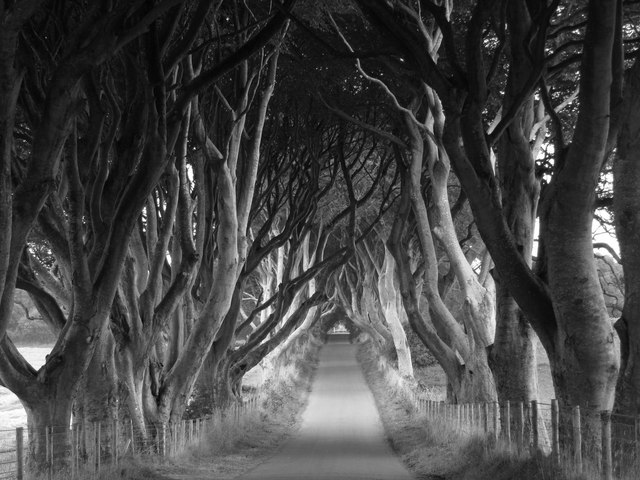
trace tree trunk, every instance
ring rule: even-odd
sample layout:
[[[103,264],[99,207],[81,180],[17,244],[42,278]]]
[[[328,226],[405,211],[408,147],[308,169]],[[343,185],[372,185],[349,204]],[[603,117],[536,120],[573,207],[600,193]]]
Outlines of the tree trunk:
[[[491,371],[488,365],[486,352],[482,349],[480,350],[475,350],[469,358],[461,371],[460,385],[458,389],[453,391],[455,403],[493,402],[497,400],[496,393],[496,388]]]
[[[456,397],[462,401],[494,401],[496,397],[495,385],[488,364],[488,353],[486,348],[490,345],[495,312],[493,293],[479,283],[478,277],[472,269],[459,244],[450,211],[447,188],[450,167],[447,153],[431,140],[425,143],[430,148],[426,151],[417,126],[411,120],[407,119],[411,148],[411,164],[406,185],[410,193],[411,205],[417,226],[417,232],[425,265],[424,288],[433,320],[439,333],[462,360],[463,364],[457,384],[449,379]],[[464,301],[461,322],[465,328],[453,316],[442,300],[439,290],[437,256],[433,237],[437,238],[444,249],[457,278]],[[427,96],[430,104],[430,116],[438,132],[444,124],[444,114],[439,100],[433,91],[429,91]],[[431,178],[432,223],[429,218],[425,200],[422,194],[423,159],[428,161],[428,168]]]
[[[112,450],[113,423],[119,420],[119,391],[114,356],[115,342],[107,325],[102,334],[88,368],[85,373],[75,401],[83,403],[82,410],[83,415],[80,421],[85,425],[100,423],[101,444],[102,446],[101,457],[108,460],[113,454]]]
[[[400,205],[388,241],[388,247],[396,262],[396,270],[398,274],[400,291],[409,323],[422,342],[434,356],[445,372],[449,382],[456,391],[460,390],[461,372],[462,365],[454,351],[438,334],[431,320],[428,309],[421,313],[416,285],[410,266],[406,245],[403,239],[405,224],[411,208],[409,194],[407,186],[409,173],[405,171],[401,177],[402,184]]]
[[[637,60],[627,76],[625,87],[625,109],[622,126],[618,140],[617,155],[614,166],[614,208],[617,238],[619,242],[624,273],[625,289],[625,296],[623,313],[616,325],[621,341],[622,358],[621,373],[617,387],[616,408],[625,414],[636,415],[640,414],[640,190],[638,186],[640,182],[640,64]]]
[[[134,354],[130,351],[119,352],[116,358],[118,377],[121,385],[124,390],[126,399],[125,404],[128,416],[134,431],[134,448],[137,449],[145,447],[148,440],[146,424],[145,411],[151,409],[145,409],[145,394],[147,394],[147,401],[153,402],[153,397],[148,393],[149,389],[145,382],[145,378],[148,372],[148,363],[143,367],[136,365],[134,369]]]
[[[527,264],[532,266],[533,233],[540,187],[535,175],[535,162],[532,154],[528,136],[532,128],[533,116],[533,97],[529,97],[500,139],[498,151],[499,169],[504,215],[512,234],[518,250]],[[531,326],[510,293],[508,283],[497,278],[497,319],[495,339],[490,356],[490,363],[496,383],[498,397],[502,402],[507,400],[529,402],[537,399],[537,363],[536,352],[537,338]],[[516,0],[508,3],[507,11],[510,34],[510,45],[511,59],[506,94],[504,98],[502,110],[508,112],[527,82],[532,70],[529,54],[525,49],[525,40],[531,29],[531,20],[525,0]]]
[[[495,380],[498,397],[501,401],[517,401],[528,402],[538,399],[537,394],[537,360],[536,349],[538,341],[534,331],[503,282],[497,281],[497,306],[498,316],[496,330],[495,341],[490,353],[490,365]]]
[[[217,186],[219,190],[219,199],[217,213],[219,217],[219,225],[217,231],[219,259],[213,268],[212,283],[215,287],[211,290],[207,302],[194,326],[178,360],[167,373],[164,378],[156,402],[157,411],[153,417],[165,422],[171,419],[180,419],[184,411],[203,364],[229,311],[239,276],[238,239],[238,227],[235,204],[236,193],[228,166],[222,163],[217,165]]]
[[[541,239],[544,243],[545,258],[548,269],[548,282],[558,324],[555,340],[555,352],[550,356],[558,400],[565,405],[578,405],[598,410],[611,410],[614,402],[615,387],[620,364],[618,339],[604,301],[593,253],[592,230],[595,191],[604,161],[610,123],[612,76],[611,68],[614,39],[617,33],[616,24],[618,1],[613,0],[604,2],[589,2],[589,21],[586,33],[580,84],[580,107],[572,144],[564,158],[559,158],[558,172],[545,195],[541,208]]]
[[[213,410],[224,410],[234,403],[237,399],[232,388],[232,380],[230,370],[229,356],[225,354],[225,357],[218,363],[215,371],[211,374],[211,389]]]
[[[68,424],[70,417],[73,402],[69,395],[54,395],[41,397],[35,402],[23,403],[27,414],[28,436],[28,450],[27,457],[28,467],[30,471],[44,473],[47,468],[47,442],[48,435],[52,435],[50,442],[53,447],[52,463],[55,471],[67,466],[70,458],[71,445]],[[47,433],[47,427],[51,427],[51,433]]]
[[[397,298],[398,294],[398,290],[396,282],[395,262],[391,253],[385,245],[385,250],[383,266],[378,278],[378,296],[382,311],[387,323],[392,336],[397,356],[398,366],[398,370],[401,376],[413,378],[413,368],[411,354],[407,341],[406,333],[400,319],[398,307],[402,308],[400,303]]]

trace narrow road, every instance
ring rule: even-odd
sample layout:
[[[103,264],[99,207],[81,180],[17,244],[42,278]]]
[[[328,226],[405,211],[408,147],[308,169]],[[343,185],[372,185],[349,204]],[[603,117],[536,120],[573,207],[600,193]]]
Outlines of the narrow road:
[[[320,361],[300,430],[290,438],[275,456],[240,478],[244,480],[282,480],[287,479],[308,480],[409,480],[413,478],[387,445],[382,424],[371,393],[366,383],[360,366],[355,359],[356,347],[348,343],[345,336],[331,336],[320,354]]]

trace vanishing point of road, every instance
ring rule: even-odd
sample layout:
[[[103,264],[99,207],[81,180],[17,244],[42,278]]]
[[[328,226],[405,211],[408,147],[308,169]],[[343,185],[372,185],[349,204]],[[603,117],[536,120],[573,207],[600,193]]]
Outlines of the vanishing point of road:
[[[356,347],[348,343],[345,336],[331,336],[329,342],[322,348],[319,364],[300,429],[278,451],[275,455],[240,478],[244,480],[283,480],[287,479],[306,480],[409,480],[413,478],[387,444],[382,424],[372,395],[365,381],[361,368],[356,359]]]

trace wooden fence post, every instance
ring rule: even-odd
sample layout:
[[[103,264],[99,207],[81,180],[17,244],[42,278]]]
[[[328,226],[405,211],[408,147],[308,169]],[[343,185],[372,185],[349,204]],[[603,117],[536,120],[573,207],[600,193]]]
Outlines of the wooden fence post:
[[[531,452],[535,455],[538,450],[539,444],[538,416],[538,405],[536,400],[531,400],[531,425],[533,441],[532,443]]]
[[[133,420],[130,420],[129,427],[130,437],[130,441],[131,451],[132,455],[135,455],[136,448],[135,445],[135,437]]]
[[[76,422],[75,427],[76,435],[76,439],[74,447],[75,451],[74,458],[74,471],[79,478],[80,468],[80,459],[81,451],[84,455],[83,446],[85,445],[82,440],[83,431],[82,430],[85,425],[84,423],[80,423]]]
[[[461,429],[462,431],[466,431],[467,427],[468,417],[468,413],[467,404],[465,403],[466,404],[462,404],[462,412]]]
[[[637,417],[635,418],[634,419],[634,454],[636,462],[637,462],[640,457],[639,452],[640,445],[639,440],[639,424],[638,417]]]
[[[525,419],[524,402],[518,402],[517,407],[517,416],[519,424],[518,441],[518,447],[520,451],[524,451],[525,447]]]
[[[475,403],[472,403],[468,406],[470,406],[470,430],[473,431],[475,427]]]
[[[493,427],[494,441],[497,443],[499,436],[499,429],[500,411],[499,404],[497,401],[493,403],[493,418],[492,416],[493,423]]]
[[[167,456],[167,451],[166,446],[167,442],[166,429],[166,423],[162,423],[162,447],[161,454],[163,458]]]
[[[20,427],[16,429],[16,470],[17,480],[24,480],[24,428]]]
[[[483,402],[483,425],[484,433],[487,434],[489,433],[489,403],[485,402],[484,404]]]
[[[602,476],[603,480],[613,480],[612,444],[611,443],[611,413],[608,411],[601,412],[602,432]]]
[[[94,430],[95,454],[95,474],[99,474],[101,467],[101,424],[98,422],[93,422]]]
[[[581,474],[583,470],[582,451],[582,440],[581,419],[580,406],[575,406],[572,410],[572,419],[573,441],[573,452],[575,468],[578,474]]]
[[[50,452],[49,448],[50,444],[50,435],[49,426],[45,426],[45,461],[48,471],[48,467],[50,463]]]
[[[117,465],[119,460],[118,449],[119,440],[118,423],[117,419],[113,421],[112,428],[113,429],[112,434],[112,460],[115,466]]]
[[[559,434],[559,407],[557,399],[551,399],[551,423],[552,433],[551,437],[552,443],[552,453],[553,461],[556,466],[560,466],[560,457]]]
[[[77,463],[78,452],[77,445],[77,424],[72,423],[71,428],[71,451],[70,474],[71,480],[75,479],[78,472],[76,471]]]
[[[48,480],[53,480],[53,466],[54,462],[53,455],[54,457],[53,444],[53,426],[46,426],[46,449],[48,456],[47,466],[48,476]]]
[[[86,418],[85,420],[84,415],[80,422],[81,433],[81,437],[79,441],[81,445],[79,452],[81,452],[84,457],[87,458],[88,463],[89,447],[89,443],[90,441]]]
[[[507,444],[509,451],[512,447],[511,440],[511,403],[508,399],[505,404],[505,411],[503,420],[504,434]]]
[[[171,450],[170,450],[172,455],[176,455],[178,451],[178,447],[179,443],[178,444],[179,437],[178,426],[174,421],[169,423],[170,434]]]
[[[639,421],[640,417],[635,417],[634,422],[634,452],[635,460],[637,463],[640,458],[640,443],[639,439],[640,429],[640,423]]]

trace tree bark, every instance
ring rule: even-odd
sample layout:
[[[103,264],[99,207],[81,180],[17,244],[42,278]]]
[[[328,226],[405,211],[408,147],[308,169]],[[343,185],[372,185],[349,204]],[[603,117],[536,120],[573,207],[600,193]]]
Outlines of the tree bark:
[[[617,321],[616,326],[621,342],[622,363],[620,377],[618,381],[616,396],[616,409],[628,415],[640,415],[640,190],[638,186],[640,182],[640,62],[636,61],[626,77],[623,121],[618,141],[617,154],[614,165],[614,200],[613,204],[617,239],[619,243],[624,273],[625,291],[622,317]]]
[[[500,139],[498,151],[500,182],[505,219],[512,233],[517,248],[526,263],[532,265],[533,234],[540,187],[535,175],[535,164],[528,138],[533,119],[533,96],[529,96]],[[490,357],[490,363],[494,376],[499,399],[505,400],[529,402],[537,399],[537,359],[536,352],[537,338],[529,322],[511,294],[508,283],[499,279],[497,273],[497,318],[495,338]],[[531,20],[525,0],[515,0],[508,3],[507,11],[510,34],[510,47],[511,59],[507,87],[502,108],[505,113],[513,106],[533,70],[525,45],[525,40],[531,28]]]
[[[565,405],[577,405],[604,410],[612,409],[620,361],[617,335],[608,314],[599,282],[593,251],[592,228],[595,192],[605,155],[609,126],[612,79],[612,58],[618,2],[613,0],[603,2],[589,1],[588,22],[580,81],[580,109],[572,143],[564,159],[559,157],[558,171],[543,201],[541,209],[541,237],[544,244],[549,286],[559,328],[550,357],[558,400]]]
[[[89,425],[97,422],[101,424],[101,457],[108,461],[113,454],[112,450],[113,424],[119,420],[119,388],[114,356],[115,350],[115,342],[107,324],[101,335],[90,363],[85,373],[74,402],[82,404],[82,418],[74,418],[75,423],[79,422],[83,425]]]
[[[385,318],[392,336],[397,356],[398,366],[398,370],[401,376],[411,378],[414,376],[411,352],[408,345],[405,331],[400,319],[399,313],[397,309],[401,304],[398,300],[398,290],[396,280],[396,266],[391,253],[385,245],[384,252],[384,259],[382,268],[378,275],[378,282],[377,284],[379,301]]]
[[[444,335],[451,348],[461,357],[464,367],[460,372],[459,385],[450,379],[456,401],[494,401],[496,397],[495,386],[488,364],[488,354],[486,348],[491,342],[490,330],[495,312],[492,293],[479,283],[459,245],[449,207],[447,189],[449,170],[448,157],[435,141],[423,142],[416,124],[407,117],[406,122],[409,132],[411,151],[409,180],[406,184],[417,226],[417,232],[425,265],[424,290],[436,329]],[[462,316],[465,332],[446,306],[439,294],[438,265],[433,237],[437,237],[445,251],[457,278],[464,298]],[[427,166],[432,180],[431,198],[433,206],[433,224],[430,220],[422,193],[423,158],[429,162]],[[444,117],[439,100],[431,90],[427,93],[430,106],[430,114],[436,131],[442,131]],[[430,148],[424,151],[424,143]]]

